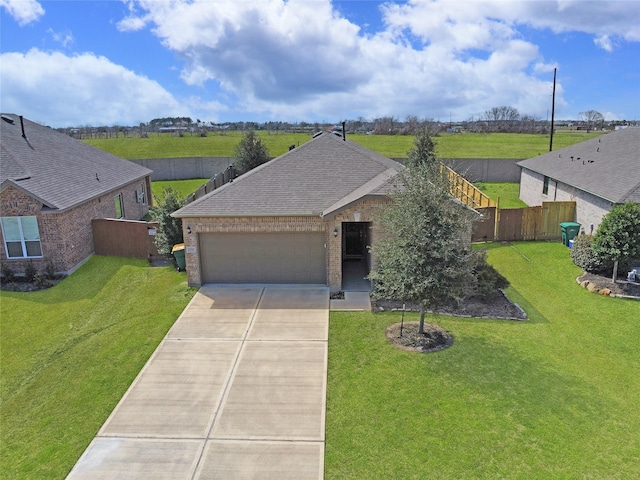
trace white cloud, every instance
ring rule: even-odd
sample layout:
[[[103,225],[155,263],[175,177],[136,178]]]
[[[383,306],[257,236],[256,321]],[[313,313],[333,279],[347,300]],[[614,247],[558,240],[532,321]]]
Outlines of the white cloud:
[[[0,0],[0,7],[5,8],[10,15],[21,25],[26,25],[39,19],[45,12],[41,4],[35,0]]]
[[[594,38],[594,43],[599,47],[609,52],[612,52],[614,48],[613,44],[609,36],[607,35],[601,35]]]
[[[63,32],[55,32],[50,28],[46,30],[51,36],[54,41],[61,44],[65,48],[69,47],[73,42],[74,38],[71,32],[67,30]]]
[[[146,22],[144,18],[134,16],[130,16],[123,19],[117,23],[117,29],[122,32],[133,31],[137,31],[141,30],[146,27]]]
[[[34,49],[26,53],[3,53],[0,57],[2,84],[2,111],[20,114],[37,121],[43,121],[54,127],[75,126],[81,118],[83,123],[92,125],[133,124],[159,116],[174,115],[189,115],[176,99],[156,82],[133,72],[102,57],[87,53],[71,56],[58,52],[49,53]]]
[[[285,119],[323,118],[331,120],[347,115],[368,117],[415,114],[426,117],[468,117],[470,112],[481,111],[496,105],[513,105],[524,113],[541,115],[549,107],[552,81],[546,73],[554,68],[541,57],[537,46],[521,39],[516,28],[519,18],[531,11],[526,5],[512,6],[510,2],[412,2],[400,5],[391,4],[381,7],[386,30],[373,35],[364,35],[357,26],[338,14],[329,0],[309,2],[304,0],[266,0],[258,2],[215,1],[165,2],[142,0],[136,4],[141,13],[127,18],[127,23],[137,19],[151,26],[164,45],[178,54],[185,62],[180,76],[187,85],[204,85],[213,81],[236,102],[233,108],[240,113],[265,113]]]

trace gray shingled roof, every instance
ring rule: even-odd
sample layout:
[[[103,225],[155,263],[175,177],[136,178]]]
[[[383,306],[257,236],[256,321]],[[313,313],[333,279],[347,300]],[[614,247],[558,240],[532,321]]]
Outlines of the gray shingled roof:
[[[629,127],[534,158],[518,162],[519,166],[533,171],[615,203],[630,201],[640,202],[640,128]]]
[[[54,130],[24,119],[25,138],[23,138],[19,115],[3,114],[0,123],[0,184],[2,189],[12,184],[42,202],[45,207],[60,211],[73,207],[151,174],[151,170],[93,147]],[[13,124],[4,119],[13,120]]]
[[[368,195],[385,195],[383,185],[403,167],[399,163],[334,134],[325,133],[304,144],[252,170],[244,175],[175,212],[177,217],[222,216],[286,216],[327,215]]]

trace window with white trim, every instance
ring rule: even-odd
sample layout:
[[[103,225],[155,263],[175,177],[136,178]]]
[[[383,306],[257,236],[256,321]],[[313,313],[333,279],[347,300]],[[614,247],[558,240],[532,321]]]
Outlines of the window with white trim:
[[[115,207],[115,211],[116,213],[115,218],[124,218],[124,207],[122,194],[119,194],[114,197]]]
[[[36,216],[24,216],[22,217],[2,217],[1,222],[5,251],[8,258],[33,258],[42,257],[42,253],[38,225]]]

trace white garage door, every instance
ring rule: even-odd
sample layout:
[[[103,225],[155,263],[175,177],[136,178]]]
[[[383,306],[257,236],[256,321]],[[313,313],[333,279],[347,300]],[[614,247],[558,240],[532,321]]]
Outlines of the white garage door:
[[[323,232],[317,233],[207,233],[199,235],[199,247],[202,271],[202,283],[287,283],[326,284],[325,251],[325,237]]]

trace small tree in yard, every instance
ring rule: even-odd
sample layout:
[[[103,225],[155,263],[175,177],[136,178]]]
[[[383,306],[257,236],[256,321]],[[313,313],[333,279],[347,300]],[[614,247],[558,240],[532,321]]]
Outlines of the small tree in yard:
[[[183,206],[183,202],[176,191],[169,187],[163,190],[160,197],[155,197],[155,204],[150,210],[150,215],[153,220],[159,222],[159,227],[155,237],[155,243],[160,254],[170,254],[173,245],[183,242],[182,220],[170,215]]]
[[[234,166],[241,171],[246,172],[268,161],[269,159],[269,153],[267,149],[255,132],[251,130],[240,141],[236,148]]]
[[[640,203],[634,202],[626,202],[626,203],[614,206],[610,212],[604,217],[593,239],[592,247],[595,254],[602,262],[609,265],[613,264],[613,271],[612,282],[616,280],[618,264],[640,258]]]
[[[410,150],[406,169],[399,173],[396,192],[392,196],[392,203],[382,212],[380,220],[386,236],[374,246],[373,251],[378,260],[378,265],[371,274],[375,297],[409,301],[420,306],[419,333],[424,333],[424,316],[428,309],[436,310],[445,305],[458,302],[471,293],[476,286],[472,270],[476,254],[471,248],[470,235],[471,224],[476,214],[450,196],[449,178],[441,173],[441,164],[434,152],[434,142],[424,131],[416,137],[414,149]]]

